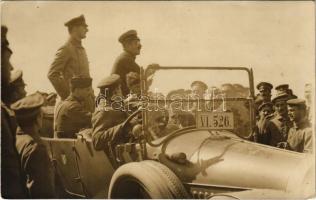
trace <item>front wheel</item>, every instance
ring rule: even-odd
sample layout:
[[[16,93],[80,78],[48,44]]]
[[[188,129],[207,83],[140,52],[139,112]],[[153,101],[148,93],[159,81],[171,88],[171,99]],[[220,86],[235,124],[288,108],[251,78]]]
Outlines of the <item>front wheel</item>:
[[[153,161],[143,161],[141,162],[134,162],[126,164],[120,167],[114,174],[111,180],[108,198],[131,199],[145,199],[143,198],[150,199],[148,198],[162,199],[189,198],[188,194],[181,182],[178,178],[170,169],[163,165],[157,162]]]

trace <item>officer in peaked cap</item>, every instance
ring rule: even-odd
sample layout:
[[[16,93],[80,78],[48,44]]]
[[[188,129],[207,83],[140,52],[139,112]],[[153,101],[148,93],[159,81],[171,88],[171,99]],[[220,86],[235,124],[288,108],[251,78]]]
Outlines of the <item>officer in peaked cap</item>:
[[[259,96],[259,95],[263,97],[263,101],[266,102],[271,101],[271,91],[273,87],[273,85],[267,82],[260,82],[257,86],[256,88],[258,89],[259,93],[257,96]]]
[[[42,125],[42,114],[41,107],[44,103],[44,99],[38,92],[33,94],[25,97],[11,105],[11,109],[14,110],[16,115],[19,126],[17,130],[17,134],[16,145],[18,152],[21,158],[21,163],[22,169],[26,177],[25,183],[24,183],[27,187],[30,198],[56,198],[55,194],[54,183],[54,176],[53,167],[48,154],[46,147],[40,137],[40,133],[39,132]]]
[[[81,76],[86,77],[90,77],[89,61],[85,49],[82,45],[82,39],[86,38],[86,34],[88,31],[87,25],[83,14],[66,22],[65,25],[68,29],[69,35],[69,39],[57,52],[54,60],[50,67],[48,74],[49,79],[55,89],[61,100],[65,100],[69,96],[70,92],[70,83],[72,77],[77,77]],[[92,112],[94,111],[94,96],[93,91],[91,86],[89,94],[86,97],[83,103],[86,109]]]
[[[10,78],[9,87],[11,91],[10,97],[8,98],[10,99],[9,102],[11,104],[15,102],[20,99],[21,99],[26,96],[25,85],[26,87],[26,85],[23,80],[23,73],[21,70],[17,70],[13,72],[12,71]]]
[[[71,92],[69,96],[57,106],[54,115],[54,120],[55,124],[54,127],[54,131],[55,137],[62,138],[76,138],[76,134],[82,129],[91,127],[91,113],[84,106],[85,97],[89,94],[92,82],[92,79],[89,77],[75,77],[71,79]]]
[[[140,69],[139,65],[135,62],[136,56],[140,54],[140,51],[142,46],[140,42],[140,40],[137,34],[136,30],[130,30],[128,31],[123,33],[118,39],[118,40],[122,45],[123,49],[123,53],[117,58],[113,66],[112,71],[111,73],[120,75],[121,79],[121,83],[123,96],[129,95],[130,91],[127,85],[126,79],[126,75],[130,72],[135,72],[139,74],[140,73]]]
[[[298,152],[311,153],[313,152],[314,138],[313,129],[312,131],[311,125],[308,120],[305,100],[301,99],[291,99],[287,101],[288,107],[288,111],[290,120],[293,122],[293,126],[289,131],[289,133],[287,141],[285,145],[279,145],[282,147]]]
[[[290,128],[293,125],[288,116],[287,103],[287,99],[288,101],[290,97],[287,93],[283,92],[284,93],[279,93],[272,101],[275,111],[274,117],[269,121],[267,125],[267,129],[266,133],[267,139],[265,144],[271,145],[276,147],[280,142],[284,142],[286,141],[288,136],[288,132]]]

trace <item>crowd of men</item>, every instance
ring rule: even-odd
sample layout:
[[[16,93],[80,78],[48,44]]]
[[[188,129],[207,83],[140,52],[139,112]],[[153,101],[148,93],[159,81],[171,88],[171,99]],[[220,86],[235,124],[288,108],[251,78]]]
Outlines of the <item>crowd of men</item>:
[[[259,92],[255,100],[257,115],[257,121],[255,131],[253,135],[253,140],[260,143],[276,147],[280,147],[299,152],[312,152],[314,140],[313,131],[310,122],[311,116],[308,108],[306,104],[306,100],[297,98],[293,93],[288,84],[283,84],[275,87],[276,95],[272,100],[271,97],[271,92],[273,88],[272,84],[266,82],[262,82],[257,85]]]
[[[130,30],[122,34],[118,40],[123,48],[123,53],[117,57],[112,69],[111,74],[103,79],[98,83],[99,93],[97,99],[92,88],[92,79],[90,75],[88,57],[81,41],[85,38],[88,28],[83,14],[64,23],[69,33],[69,40],[57,51],[56,56],[48,72],[48,78],[55,89],[56,93],[44,94],[39,92],[26,96],[25,85],[22,76],[22,71],[17,71],[11,74],[13,68],[10,62],[10,57],[13,53],[6,37],[8,30],[5,26],[1,26],[1,108],[1,190],[3,198],[56,198],[55,183],[53,172],[53,167],[46,148],[40,136],[40,131],[42,120],[42,106],[46,105],[55,106],[54,115],[54,137],[61,138],[76,138],[76,134],[82,129],[91,128],[93,144],[96,150],[111,150],[110,147],[122,141],[128,141],[128,133],[139,130],[141,120],[139,116],[127,120],[132,112],[127,112],[123,110],[113,108],[113,97],[119,96],[129,99],[135,94],[140,96],[140,66],[135,62],[136,56],[140,54],[141,46],[140,40],[135,30]],[[260,92],[256,97],[257,123],[255,132],[250,139],[260,143],[301,152],[311,152],[313,143],[312,129],[308,120],[307,107],[305,101],[296,97],[286,84],[276,87],[277,94],[275,98],[271,99],[271,91],[273,87],[270,83],[261,82],[257,87]],[[168,114],[163,116],[152,129],[157,132],[176,128],[168,126]],[[198,94],[205,92],[206,86],[198,81],[191,84],[191,90]],[[237,85],[224,85],[223,87],[231,87],[239,91],[244,96],[247,89]],[[182,126],[192,125],[195,119],[184,117],[181,122]],[[133,111],[137,110],[137,106],[132,103],[128,107]],[[59,99],[56,103],[57,94]]]

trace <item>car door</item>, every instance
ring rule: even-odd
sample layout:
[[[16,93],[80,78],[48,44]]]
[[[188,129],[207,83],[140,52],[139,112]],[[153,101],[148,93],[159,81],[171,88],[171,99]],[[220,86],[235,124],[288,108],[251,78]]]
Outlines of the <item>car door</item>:
[[[63,184],[61,185],[57,185],[62,187],[63,189],[69,196],[77,198],[83,198],[87,196],[84,192],[84,189],[80,180],[80,172],[78,166],[77,159],[78,161],[78,156],[75,147],[75,143],[76,139],[52,138],[43,138],[45,143],[48,148],[50,156],[53,161],[55,169],[55,173],[60,181],[58,184]]]
[[[90,135],[91,130],[88,129],[80,132],[78,138],[75,143],[75,148],[78,154],[78,158],[77,160],[80,172],[82,182],[84,186],[85,193],[87,193],[89,198],[107,198],[108,190],[111,178],[114,172],[114,169],[108,157],[104,151],[97,151],[94,149],[92,141]]]

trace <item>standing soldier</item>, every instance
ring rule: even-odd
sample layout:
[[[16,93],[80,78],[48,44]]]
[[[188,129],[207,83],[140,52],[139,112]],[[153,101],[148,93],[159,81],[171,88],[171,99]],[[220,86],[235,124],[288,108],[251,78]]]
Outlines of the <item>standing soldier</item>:
[[[288,107],[289,117],[292,122],[293,122],[294,126],[290,129],[288,138],[287,143],[287,148],[294,151],[298,152],[302,152],[306,153],[307,152],[312,153],[313,151],[313,146],[314,142],[313,131],[309,122],[306,107],[305,100],[301,99],[292,99],[287,101]]]
[[[16,145],[21,161],[22,169],[26,179],[24,184],[26,185],[30,198],[55,198],[54,183],[54,176],[53,167],[51,162],[46,148],[40,136],[39,131],[41,127],[42,123],[42,117],[41,106],[43,105],[44,101],[43,97],[39,94],[35,93],[24,98],[18,101],[11,105],[11,107],[15,112],[18,124]]]
[[[13,68],[10,62],[10,58],[13,53],[9,47],[9,43],[6,37],[6,34],[8,30],[6,26],[1,26],[1,197],[6,199],[21,198],[27,198],[27,191],[25,186],[23,177],[21,169],[21,165],[18,153],[15,145],[16,139],[16,120],[13,111],[8,108],[7,99],[11,92],[9,89],[9,83],[11,71]]]
[[[81,16],[74,18],[64,24],[68,29],[70,36],[69,40],[57,51],[56,57],[54,61],[51,65],[48,73],[48,77],[55,89],[58,94],[61,98],[61,100],[65,100],[69,96],[70,92],[70,82],[72,77],[90,77],[89,66],[88,58],[85,50],[81,43],[82,39],[86,38],[86,34],[88,31],[84,16],[82,14]],[[85,109],[91,112],[95,111],[94,110],[94,96],[93,91],[91,86],[89,94],[85,99],[83,104]]]
[[[82,129],[91,127],[91,112],[89,112],[83,108],[83,104],[86,96],[89,94],[91,86],[92,79],[90,78],[75,77],[71,79],[71,92],[69,96],[62,102],[56,106],[56,112],[54,116],[54,120],[55,124],[54,125],[55,137],[60,138],[76,138],[76,134]]]
[[[290,98],[289,94],[283,93],[279,93],[279,95],[275,97],[272,101],[273,104],[276,112],[274,117],[267,123],[266,133],[264,134],[265,136],[265,140],[263,140],[263,143],[266,144],[273,146],[277,146],[279,142],[284,142],[287,140],[288,134],[289,129],[292,127],[292,123],[289,118],[288,116],[287,103],[286,103]]]
[[[140,54],[140,51],[142,46],[135,30],[129,30],[121,35],[118,40],[122,44],[124,52],[117,58],[113,66],[111,74],[117,74],[120,76],[121,80],[121,85],[122,93],[124,97],[130,93],[129,89],[127,86],[126,80],[126,76],[129,72],[133,72],[140,73],[140,69],[139,65],[135,62],[136,56]]]

